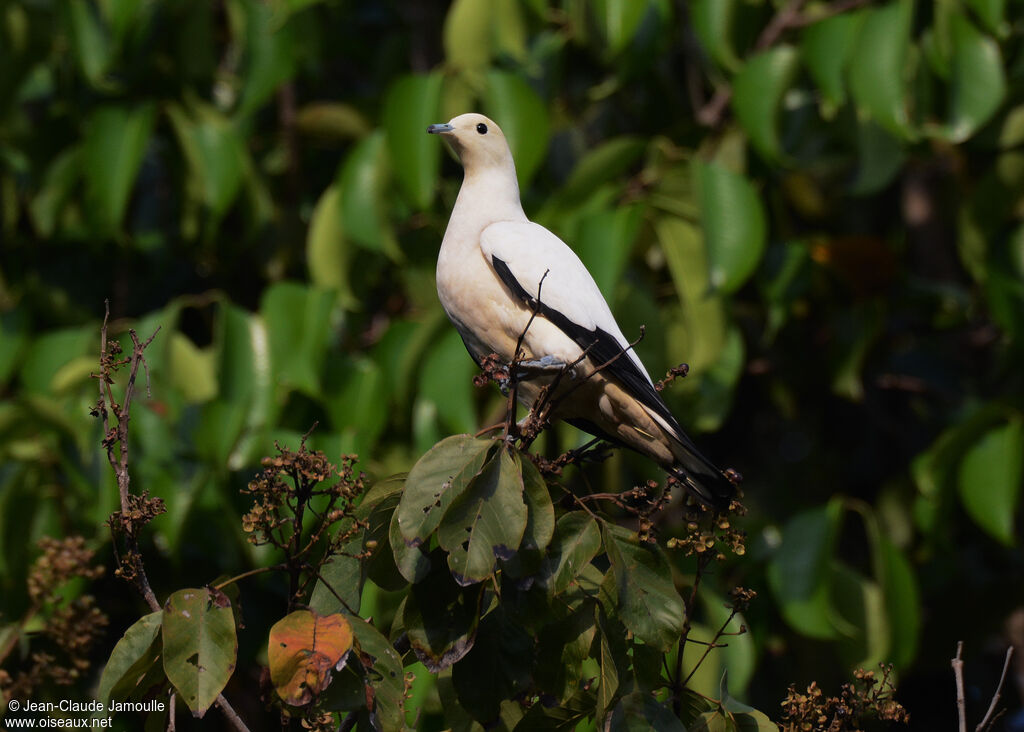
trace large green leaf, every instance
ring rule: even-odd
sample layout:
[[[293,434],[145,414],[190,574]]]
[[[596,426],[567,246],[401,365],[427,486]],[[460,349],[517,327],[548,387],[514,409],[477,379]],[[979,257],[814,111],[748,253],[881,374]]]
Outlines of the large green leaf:
[[[851,94],[860,109],[867,113],[887,130],[901,138],[912,138],[914,133],[909,120],[906,84],[908,52],[913,11],[913,0],[897,0],[868,11],[857,40],[853,56],[856,61],[849,66],[849,78]]]
[[[278,384],[297,388],[312,396],[320,393],[321,374],[328,347],[333,335],[332,316],[335,300],[334,293],[291,282],[279,282],[266,289],[261,300],[260,311],[267,327],[274,377]]]
[[[341,219],[344,223],[346,234],[359,244],[373,251],[382,252],[395,260],[401,260],[402,254],[387,216],[385,203],[388,185],[390,181],[390,163],[387,156],[386,139],[382,130],[377,130],[359,142],[350,154],[342,167],[339,178],[341,197]]]
[[[479,69],[486,66],[490,60],[493,51],[492,36],[492,21],[495,4],[494,0],[454,0],[446,14],[442,36],[446,60],[452,66],[458,69]]]
[[[613,302],[616,285],[620,282],[643,219],[644,207],[640,205],[626,205],[584,217],[574,249],[588,269],[608,302]]]
[[[60,7],[66,11],[67,26],[70,31],[72,45],[78,65],[86,79],[94,86],[100,86],[110,62],[112,49],[92,3],[86,2],[62,3]]]
[[[652,695],[639,691],[635,691],[623,697],[613,711],[608,728],[611,732],[646,732],[650,730],[657,730],[665,732],[687,732],[682,723],[672,712],[668,706],[656,700]]]
[[[958,473],[960,494],[964,507],[973,520],[991,536],[1007,546],[1013,546],[1016,542],[1015,527],[1024,474],[1024,423],[1019,419],[1014,419],[1003,425],[990,429],[968,449],[961,462]]]
[[[469,432],[475,430],[477,425],[474,388],[472,379],[477,369],[472,359],[467,357],[465,346],[457,330],[448,327],[430,347],[420,367],[418,397],[434,405],[444,432]]]
[[[568,210],[582,204],[605,183],[619,178],[642,155],[645,145],[644,141],[636,137],[622,136],[604,142],[596,148],[587,152],[577,163],[565,184],[537,214],[536,219],[543,223],[555,220]]]
[[[248,166],[246,149],[238,129],[223,115],[211,107],[199,105],[189,111],[173,105],[168,108],[168,114],[189,167],[188,190],[193,199],[209,209],[216,219],[221,218],[236,199],[242,188],[244,174]]]
[[[993,116],[1005,97],[1007,88],[1003,61],[998,44],[992,39],[979,32],[964,15],[959,13],[953,16],[952,25],[953,46],[949,134],[953,140],[959,142],[965,140]]]
[[[740,122],[755,148],[766,158],[773,161],[782,156],[778,127],[778,115],[782,100],[796,73],[799,62],[799,53],[794,47],[781,45],[751,57],[733,80],[732,106]]]
[[[709,262],[711,286],[726,293],[738,290],[756,269],[763,254],[767,237],[765,215],[760,198],[754,187],[745,177],[714,163],[696,163],[694,167],[702,224]]]
[[[613,54],[618,54],[625,50],[631,43],[650,5],[649,0],[596,0],[589,4],[603,36]]]
[[[410,75],[399,78],[388,90],[384,101],[383,122],[395,178],[416,209],[426,209],[433,198],[440,168],[440,143],[426,132],[428,125],[438,122],[442,76],[437,72],[427,75]]]
[[[419,459],[410,472],[406,480],[406,487],[396,514],[398,524],[406,541],[419,543],[425,541],[441,523],[443,517],[457,497],[462,494],[481,471],[490,453],[498,444],[493,440],[476,438],[470,435],[455,435],[441,441]]]
[[[788,521],[783,531],[783,541],[768,567],[768,580],[784,617],[793,628],[808,636],[823,639],[835,638],[837,633],[832,617],[829,589],[830,565],[838,535],[842,506],[841,501],[833,500],[824,506],[802,512]]]
[[[405,729],[405,677],[402,660],[389,640],[371,624],[361,618],[349,616],[349,621],[362,662],[366,661],[365,674],[365,681],[373,691],[372,695],[364,691],[363,700],[364,704],[372,698],[372,712],[380,729],[388,731]]]
[[[102,672],[97,693],[97,699],[104,703],[114,700],[123,700],[134,690],[137,684],[150,668],[158,660],[159,650],[158,638],[162,625],[163,611],[158,611],[144,616],[127,629],[114,648]]]
[[[520,546],[515,556],[504,564],[506,571],[513,576],[521,576],[534,573],[539,570],[540,564],[545,551],[552,540],[555,526],[555,514],[547,484],[531,460],[522,458],[523,498],[527,508],[527,520]]]
[[[179,590],[167,598],[163,613],[162,634],[164,671],[182,699],[196,716],[202,717],[224,688],[234,671],[237,653],[237,642],[234,617],[228,597],[218,590],[204,588]]]
[[[590,605],[582,605],[563,617],[547,617],[537,636],[537,657],[540,661],[535,670],[536,681],[542,690],[563,704],[579,689],[584,671],[584,664],[589,657],[596,631],[595,614]]]
[[[514,158],[518,180],[521,188],[526,187],[546,155],[549,137],[549,125],[547,111],[543,101],[528,83],[519,75],[503,71],[493,70],[488,72],[486,101],[488,114],[500,126],[508,141]]]
[[[348,309],[354,309],[358,304],[350,283],[350,275],[352,252],[349,244],[345,237],[344,220],[342,215],[341,192],[338,184],[332,184],[323,192],[314,209],[307,232],[306,245],[306,258],[310,281],[316,286],[336,290],[339,294],[341,305]]]
[[[152,103],[134,107],[112,106],[100,107],[90,115],[86,125],[82,151],[82,167],[85,177],[85,193],[88,210],[102,234],[111,235],[120,228],[138,172],[156,120],[156,107]]]
[[[605,545],[612,570],[606,581],[612,583],[615,608],[624,625],[638,638],[660,650],[667,651],[678,641],[685,621],[685,606],[673,583],[671,567],[659,547],[640,543],[635,534],[621,527],[605,524],[603,530]]]
[[[806,68],[817,84],[822,94],[825,116],[832,116],[845,101],[846,97],[845,71],[851,60],[854,44],[865,16],[862,12],[849,12],[834,15],[811,25],[802,33],[800,50]]]
[[[542,567],[541,579],[554,595],[560,594],[568,588],[596,555],[601,547],[601,533],[596,521],[592,516],[582,511],[568,512],[560,518],[555,525],[554,534],[548,549],[548,556]]]
[[[448,563],[457,582],[463,586],[482,581],[492,575],[497,559],[510,559],[520,545],[527,522],[527,509],[523,499],[523,476],[518,456],[505,447],[487,463],[466,489],[452,503],[444,515],[438,531],[439,544],[449,553]]]
[[[694,0],[690,5],[690,12],[694,28],[702,44],[714,61],[730,70],[737,70],[741,63],[734,50],[731,36],[736,7],[736,0]]]
[[[244,55],[245,69],[241,77],[243,84],[237,113],[240,118],[252,114],[268,101],[280,85],[292,76],[299,50],[300,39],[296,38],[291,25],[274,20],[272,7],[266,3],[244,0],[236,5],[242,12],[240,32],[244,40]]]

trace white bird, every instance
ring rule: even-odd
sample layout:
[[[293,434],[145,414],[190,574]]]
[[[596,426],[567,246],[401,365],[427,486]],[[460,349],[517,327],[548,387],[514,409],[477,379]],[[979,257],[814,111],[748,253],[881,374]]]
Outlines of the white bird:
[[[443,136],[453,147],[464,167],[464,178],[440,248],[436,276],[439,300],[477,364],[492,352],[508,363],[516,357],[516,346],[520,336],[526,365],[549,376],[521,381],[517,395],[526,406],[532,407],[545,383],[551,383],[554,371],[573,365],[558,380],[552,414],[595,436],[629,447],[649,457],[681,481],[698,499],[718,510],[727,507],[736,490],[731,480],[698,451],[663,401],[640,360],[624,336],[594,280],[579,258],[563,241],[540,225],[529,221],[522,207],[513,158],[504,134],[494,122],[481,114],[460,114],[447,123],[429,125],[427,132]]]

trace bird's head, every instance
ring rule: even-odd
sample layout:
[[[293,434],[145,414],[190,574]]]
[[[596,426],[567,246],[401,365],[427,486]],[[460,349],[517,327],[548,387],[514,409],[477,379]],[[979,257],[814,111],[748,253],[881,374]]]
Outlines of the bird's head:
[[[508,142],[498,125],[485,116],[477,113],[468,113],[457,116],[447,123],[429,125],[427,129],[428,133],[441,135],[447,139],[459,157],[468,175],[491,168],[514,168]]]

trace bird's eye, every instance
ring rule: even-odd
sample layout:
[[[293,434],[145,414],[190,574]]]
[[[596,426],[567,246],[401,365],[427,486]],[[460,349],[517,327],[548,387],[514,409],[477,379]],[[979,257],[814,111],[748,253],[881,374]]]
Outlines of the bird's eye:
[[[479,123],[476,127],[477,132],[482,135],[487,133],[488,129],[485,123]]]

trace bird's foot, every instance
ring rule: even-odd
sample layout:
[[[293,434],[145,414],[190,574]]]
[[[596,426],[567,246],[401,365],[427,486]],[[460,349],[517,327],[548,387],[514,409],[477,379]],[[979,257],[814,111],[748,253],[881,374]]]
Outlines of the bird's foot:
[[[545,355],[541,359],[521,361],[513,365],[516,369],[515,375],[518,380],[524,380],[540,376],[553,375],[560,372],[566,368],[567,364],[553,356],[549,355]]]

